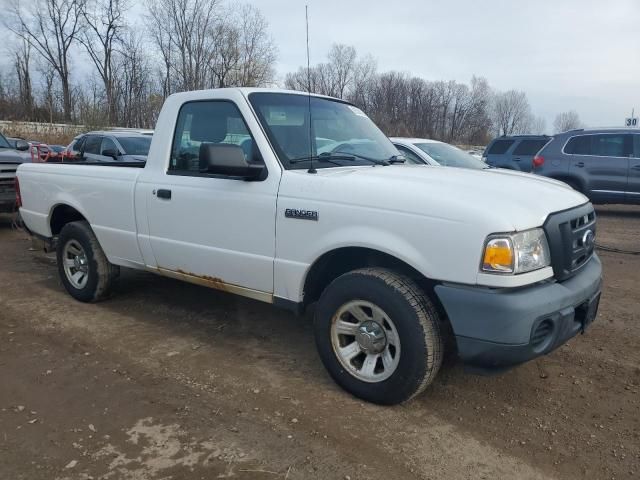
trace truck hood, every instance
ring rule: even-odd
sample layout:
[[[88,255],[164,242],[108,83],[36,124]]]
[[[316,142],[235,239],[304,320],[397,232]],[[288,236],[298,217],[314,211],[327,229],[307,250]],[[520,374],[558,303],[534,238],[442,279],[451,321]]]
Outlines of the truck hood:
[[[334,202],[341,202],[366,207],[441,218],[468,224],[490,225],[493,232],[524,230],[541,226],[549,214],[584,204],[588,199],[563,183],[540,176],[498,169],[477,170],[437,166],[415,165],[369,166],[328,168],[318,169],[316,175],[309,174],[304,170],[291,170],[286,173],[303,177],[287,183],[280,195],[320,201],[329,198]]]

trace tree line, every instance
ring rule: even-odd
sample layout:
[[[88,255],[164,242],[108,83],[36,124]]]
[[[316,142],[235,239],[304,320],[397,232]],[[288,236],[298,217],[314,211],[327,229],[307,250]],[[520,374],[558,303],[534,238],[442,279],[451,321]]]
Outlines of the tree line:
[[[0,116],[6,119],[75,122],[91,125],[115,125],[131,127],[152,127],[165,97],[176,92],[237,85],[248,86],[266,86],[274,83],[277,49],[269,33],[266,20],[258,9],[248,4],[232,4],[219,0],[145,0],[142,26],[129,23],[133,0],[31,0],[11,2],[3,19],[4,27],[12,33],[15,41],[10,51],[14,71],[0,76]],[[33,69],[39,73],[40,82],[34,82]]]
[[[145,0],[141,26],[130,23],[133,0],[31,0],[26,3],[14,0],[3,17],[4,27],[14,35],[9,52],[12,70],[0,73],[0,119],[82,123],[86,125],[152,128],[165,98],[174,92],[231,86],[283,86],[345,99],[360,107],[389,135],[426,137],[457,143],[484,144],[494,135],[528,133],[542,134],[547,130],[544,119],[533,115],[525,92],[513,90],[502,92],[493,90],[485,78],[474,76],[468,84],[454,81],[430,81],[402,72],[380,72],[372,55],[359,56],[354,47],[338,44],[331,47],[324,62],[289,73],[279,83],[275,67],[278,53],[262,11],[249,4],[235,4],[225,0]],[[581,122],[574,111],[559,114],[553,126],[556,131],[577,127]]]

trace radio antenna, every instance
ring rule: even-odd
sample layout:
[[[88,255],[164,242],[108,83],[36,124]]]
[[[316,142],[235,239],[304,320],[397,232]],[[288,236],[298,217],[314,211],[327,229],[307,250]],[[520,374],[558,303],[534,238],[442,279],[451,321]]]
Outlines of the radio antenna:
[[[310,67],[309,32],[308,5],[309,4],[305,5],[306,27],[306,42],[307,64],[307,81],[308,103],[309,131],[309,155],[310,165],[307,173],[313,174],[317,173],[317,172],[313,165],[313,157],[312,134],[311,104],[311,78]]]

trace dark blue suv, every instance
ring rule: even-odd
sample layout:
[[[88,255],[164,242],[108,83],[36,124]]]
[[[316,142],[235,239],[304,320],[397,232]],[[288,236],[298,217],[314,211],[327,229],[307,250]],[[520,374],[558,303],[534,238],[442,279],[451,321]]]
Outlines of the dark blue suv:
[[[482,159],[490,166],[526,172],[530,172],[532,168],[532,162],[533,158],[551,139],[551,137],[540,135],[517,135],[513,136],[504,136],[494,139],[486,148]]]
[[[561,180],[587,196],[594,203],[617,203],[640,204],[640,129],[578,129],[558,134],[540,151],[532,161],[533,173]]]

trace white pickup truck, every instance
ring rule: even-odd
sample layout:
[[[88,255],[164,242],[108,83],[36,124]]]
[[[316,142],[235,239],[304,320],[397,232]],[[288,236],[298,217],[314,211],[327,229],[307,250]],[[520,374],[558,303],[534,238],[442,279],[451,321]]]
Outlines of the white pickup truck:
[[[403,165],[396,149],[362,111],[344,101],[283,90],[224,89],[175,94],[168,98],[159,117],[146,164],[22,164],[18,170],[22,218],[28,230],[56,247],[60,278],[67,291],[80,301],[96,301],[107,297],[121,267],[140,269],[238,294],[297,311],[315,303],[315,338],[321,359],[336,382],[357,397],[383,404],[401,403],[419,393],[435,378],[446,352],[457,354],[467,365],[484,369],[502,369],[550,352],[583,330],[595,318],[601,289],[601,262],[594,252],[595,212],[587,198],[562,184],[549,179],[495,169],[469,170],[437,166]]]

